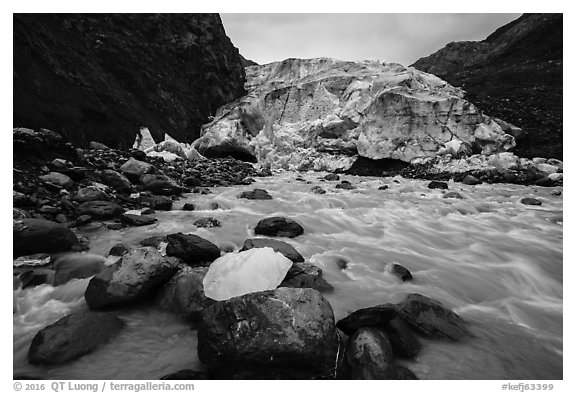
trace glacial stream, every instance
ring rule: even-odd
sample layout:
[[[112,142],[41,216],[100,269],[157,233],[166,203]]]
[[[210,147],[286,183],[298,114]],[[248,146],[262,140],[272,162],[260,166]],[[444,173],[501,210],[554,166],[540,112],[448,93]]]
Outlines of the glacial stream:
[[[552,195],[553,188],[504,184],[470,186],[449,182],[450,191],[458,191],[464,199],[443,198],[442,190],[429,190],[428,181],[345,176],[357,188],[353,190],[334,189],[337,182],[319,181],[325,173],[283,173],[269,178],[260,178],[250,186],[213,188],[210,195],[189,194],[175,203],[172,211],[156,213],[158,224],[114,231],[93,225],[78,232],[90,239],[91,253],[106,255],[114,244],[137,245],[143,238],[176,232],[195,233],[226,249],[239,250],[245,239],[254,237],[253,228],[261,218],[279,215],[295,219],[305,228],[305,234],[294,239],[282,239],[293,245],[307,260],[323,269],[325,279],[334,286],[334,292],[325,295],[331,304],[337,320],[360,308],[402,300],[408,293],[417,292],[438,300],[467,320],[474,337],[456,343],[420,338],[424,348],[415,360],[402,362],[423,379],[562,379],[563,343],[563,196]],[[184,368],[202,369],[196,353],[197,342],[196,331],[176,316],[147,305],[114,312],[128,325],[115,339],[93,352],[65,365],[45,367],[29,365],[26,358],[30,343],[37,331],[71,312],[87,308],[83,295],[89,279],[75,280],[56,288],[49,285],[14,291],[13,337],[14,341],[14,375],[45,379],[155,379]],[[415,280],[404,283],[385,270],[388,262],[400,263],[412,272]],[[237,193],[263,187],[273,196],[273,200],[236,199]],[[199,217],[213,216],[222,223],[222,228],[196,228],[192,223]],[[523,197],[535,197],[542,201],[542,206],[529,206],[519,203]],[[186,201],[197,205],[197,211],[180,211]],[[323,195],[314,194],[309,189],[318,184],[328,192]],[[210,210],[211,202],[217,202],[221,209]],[[383,184],[389,184],[388,190],[377,190]],[[296,180],[298,175],[310,183]]]

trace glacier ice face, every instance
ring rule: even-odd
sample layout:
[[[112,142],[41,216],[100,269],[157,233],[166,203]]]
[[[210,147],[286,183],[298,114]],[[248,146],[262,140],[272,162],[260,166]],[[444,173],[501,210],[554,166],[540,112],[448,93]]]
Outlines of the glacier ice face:
[[[292,261],[281,254],[268,247],[256,248],[243,252],[226,254],[216,260],[211,264],[203,282],[205,294],[209,298],[220,301],[249,293],[276,289],[283,280],[292,265]]]

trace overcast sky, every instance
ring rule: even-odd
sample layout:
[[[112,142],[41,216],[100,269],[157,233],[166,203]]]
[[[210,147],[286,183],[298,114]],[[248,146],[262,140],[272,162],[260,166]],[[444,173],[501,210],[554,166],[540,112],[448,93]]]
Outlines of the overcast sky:
[[[376,59],[410,65],[419,58],[431,54],[449,42],[468,40],[482,40],[499,27],[519,17],[522,14],[314,14],[225,14],[221,16],[227,34],[243,56],[260,64],[283,60],[292,57],[302,58],[329,57],[344,60],[353,60]]]

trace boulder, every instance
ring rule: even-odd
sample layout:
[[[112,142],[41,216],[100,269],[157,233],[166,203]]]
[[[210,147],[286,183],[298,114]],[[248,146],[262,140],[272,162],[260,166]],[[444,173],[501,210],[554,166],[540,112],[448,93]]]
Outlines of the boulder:
[[[460,193],[453,191],[451,191],[443,194],[443,198],[448,199],[448,198],[457,199],[463,199],[462,195]]]
[[[90,277],[100,272],[103,268],[106,262],[106,258],[99,255],[93,254],[74,253],[58,257],[54,263],[54,276],[53,285],[58,286],[64,284],[70,280]]]
[[[522,204],[529,205],[537,206],[542,205],[542,202],[539,200],[535,198],[528,197],[526,198],[522,198],[521,201]]]
[[[287,273],[285,278],[280,285],[281,287],[304,288],[311,288],[323,292],[331,292],[333,288],[322,276],[322,270],[316,266],[309,263],[294,263]]]
[[[345,333],[350,336],[358,329],[366,327],[374,327],[379,328],[385,326],[390,321],[398,316],[398,310],[395,304],[383,304],[377,306],[360,309],[356,311],[344,318],[338,321],[337,327]]]
[[[470,175],[466,175],[462,181],[462,183],[466,184],[467,185],[475,185],[482,184],[482,181],[477,178],[474,176]]]
[[[150,201],[150,206],[152,209],[165,211],[169,211],[172,209],[173,201],[170,197],[161,195],[159,196],[154,196]]]
[[[95,218],[100,219],[105,219],[116,218],[124,213],[124,209],[119,205],[113,202],[105,201],[90,201],[80,204],[77,208],[77,213],[80,215],[89,215]]]
[[[166,249],[167,255],[177,257],[181,259],[183,263],[193,266],[205,263],[209,263],[220,257],[220,251],[218,247],[209,241],[198,236],[192,234],[175,233],[167,236],[168,245]]]
[[[70,250],[79,245],[78,238],[67,226],[42,219],[28,218],[13,222],[13,254],[14,258],[25,255],[66,251]]]
[[[176,258],[163,257],[158,250],[150,247],[143,247],[134,249],[125,254],[120,260],[112,265],[107,266],[98,274],[90,280],[84,296],[89,307],[94,310],[98,310],[118,306],[133,304],[154,296],[157,290],[171,279],[178,269],[179,262]]]
[[[143,175],[155,171],[154,166],[148,163],[131,158],[120,167],[120,171],[129,178],[135,179],[139,179]]]
[[[462,318],[439,302],[417,293],[413,293],[408,295],[406,299],[397,305],[400,317],[412,327],[424,335],[433,338],[447,339],[457,341],[462,339],[470,335],[465,322]]]
[[[109,252],[109,255],[114,256],[122,256],[129,252],[130,250],[130,248],[123,244],[117,244],[111,248]]]
[[[141,215],[129,214],[125,213],[120,216],[120,221],[124,224],[130,226],[143,226],[150,225],[158,221],[155,217],[151,217],[150,215]]]
[[[446,182],[438,181],[432,181],[428,184],[428,188],[431,189],[448,189],[448,185]]]
[[[324,176],[324,179],[330,181],[338,181],[340,179],[339,175],[333,173],[327,174],[329,175]]]
[[[221,223],[217,219],[210,217],[205,217],[197,220],[194,223],[195,226],[205,228],[217,227],[221,227]]]
[[[122,321],[114,315],[89,311],[81,311],[66,316],[39,331],[34,337],[29,348],[28,359],[30,363],[48,365],[65,363],[91,352],[104,344],[120,333],[124,325]]]
[[[311,189],[312,192],[316,194],[326,194],[326,191],[319,186],[313,186]]]
[[[421,344],[412,332],[409,327],[400,317],[396,317],[383,325],[380,329],[386,332],[388,338],[393,350],[395,357],[406,358],[413,358],[421,351]]]
[[[343,180],[338,184],[334,187],[338,189],[342,189],[351,190],[356,188],[349,182],[349,181]]]
[[[69,189],[74,186],[74,181],[68,176],[61,173],[55,172],[51,172],[38,178],[46,183],[49,183],[62,188]]]
[[[163,287],[158,292],[155,299],[156,304],[162,309],[176,313],[185,319],[197,322],[203,309],[213,304],[215,301],[205,296],[203,280],[208,270],[206,267],[197,267],[193,268],[188,266],[183,268]]]
[[[305,232],[302,226],[295,221],[284,217],[270,217],[259,221],[255,228],[255,234],[260,235],[282,237],[287,237],[291,238],[299,236]]]
[[[269,200],[273,199],[272,197],[266,190],[262,189],[255,189],[251,191],[245,191],[239,194],[237,197],[240,198],[256,200]]]
[[[207,297],[216,300],[226,300],[232,297],[239,296],[249,293],[275,289],[279,286],[292,266],[292,261],[270,248],[257,248],[237,253],[228,253],[215,260],[210,266],[204,280],[204,289]]]
[[[89,143],[89,147],[90,149],[99,150],[109,150],[110,148],[106,145],[102,143],[94,141],[92,141]]]
[[[143,189],[151,192],[158,195],[174,195],[179,194],[183,192],[183,188],[177,185],[172,179],[165,175],[161,174],[145,174],[140,177],[140,182],[142,185]]]
[[[183,211],[194,211],[195,209],[195,205],[191,203],[185,203],[182,208]]]
[[[396,379],[396,370],[393,364],[393,354],[391,345],[386,334],[380,330],[375,328],[368,327],[358,329],[349,340],[345,354],[346,364],[349,370],[350,379],[357,380],[381,380]]]
[[[399,264],[393,263],[391,263],[386,265],[386,270],[403,281],[411,281],[413,278],[409,270],[403,266]]]
[[[287,258],[294,262],[304,262],[304,258],[294,247],[289,244],[285,242],[273,239],[261,238],[252,238],[245,241],[240,251],[244,251],[249,250],[255,248],[260,248],[267,247],[271,248],[276,252],[283,254]]]
[[[132,190],[132,185],[128,178],[116,171],[109,169],[100,172],[100,178],[103,183],[113,188],[117,191],[121,193],[130,193]]]
[[[141,246],[159,248],[162,243],[168,243],[167,237],[159,235],[160,236],[155,236],[149,237],[141,241],[140,244]]]
[[[311,289],[279,288],[275,290],[252,293],[218,302],[202,311],[200,325],[198,331],[198,355],[200,359],[217,378],[234,378],[241,374],[245,379],[288,379],[333,378],[339,349],[339,338],[335,327],[332,308],[319,292]]]
[[[72,200],[77,202],[82,203],[90,201],[105,201],[110,200],[108,196],[105,192],[98,188],[94,186],[84,187],[79,189],[71,198]]]

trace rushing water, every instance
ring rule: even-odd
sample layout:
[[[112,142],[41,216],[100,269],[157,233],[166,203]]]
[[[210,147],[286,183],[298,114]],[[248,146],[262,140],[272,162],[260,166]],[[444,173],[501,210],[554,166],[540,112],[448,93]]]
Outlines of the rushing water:
[[[354,190],[335,190],[335,182],[322,182],[319,173],[301,175],[307,182],[297,181],[294,173],[284,173],[271,178],[261,178],[251,186],[214,188],[211,195],[190,194],[178,201],[171,212],[157,212],[159,223],[152,226],[111,231],[96,227],[84,229],[81,234],[91,239],[91,253],[106,255],[114,244],[136,245],[145,237],[176,232],[194,233],[217,244],[222,248],[238,250],[246,238],[254,236],[253,229],[258,221],[266,216],[281,215],[295,219],[305,227],[305,235],[288,240],[307,260],[323,268],[325,279],[335,287],[334,292],[326,295],[332,306],[337,320],[360,308],[401,300],[408,292],[418,292],[443,302],[469,322],[474,337],[458,343],[422,339],[423,349],[416,360],[403,362],[422,379],[561,379],[563,354],[563,270],[563,196],[553,196],[551,188],[530,187],[506,184],[469,186],[450,182],[450,190],[460,192],[464,199],[444,199],[441,190],[429,190],[426,181],[346,176],[358,188]],[[111,342],[74,362],[60,366],[40,367],[29,365],[26,360],[29,343],[38,330],[69,313],[87,307],[82,296],[89,280],[75,280],[56,288],[46,285],[14,292],[14,374],[53,379],[155,379],[184,368],[201,369],[196,353],[196,331],[176,317],[149,305],[115,312],[127,323],[127,328]],[[389,261],[401,264],[412,272],[415,280],[405,284],[384,269]],[[269,201],[236,199],[238,192],[263,187],[275,198]],[[197,228],[192,224],[198,217],[215,217],[222,222],[222,228]],[[544,202],[540,207],[520,204],[521,198],[532,196]],[[182,211],[178,209],[186,202],[193,202],[200,210]],[[328,192],[323,195],[313,194],[309,189],[318,184]],[[218,202],[220,210],[208,210],[211,202]],[[383,184],[389,184],[387,191],[376,190]]]

